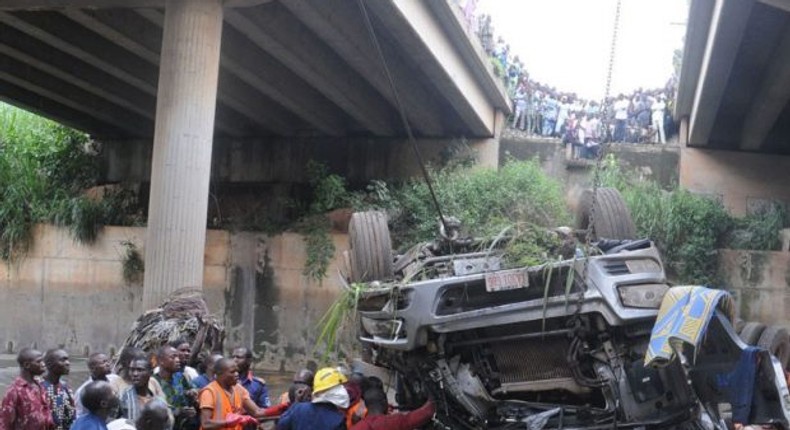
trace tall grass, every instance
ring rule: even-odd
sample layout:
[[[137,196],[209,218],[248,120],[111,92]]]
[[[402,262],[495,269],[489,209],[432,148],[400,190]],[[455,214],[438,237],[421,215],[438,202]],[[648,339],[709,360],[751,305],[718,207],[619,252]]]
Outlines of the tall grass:
[[[49,222],[68,227],[75,239],[81,242],[92,242],[107,217],[116,213],[116,199],[110,198],[103,201],[91,201],[81,193],[84,189],[96,184],[99,170],[96,158],[84,151],[89,139],[87,135],[20,109],[0,103],[0,258],[9,259],[24,255],[31,243],[31,230],[34,223]]]
[[[677,282],[699,284],[716,283],[717,263],[717,250],[721,248],[732,248],[762,250],[772,250],[778,247],[777,232],[785,223],[784,211],[777,206],[771,206],[767,212],[743,218],[732,217],[719,201],[708,196],[695,194],[675,186],[664,189],[654,181],[636,180],[630,179],[618,166],[616,158],[610,157],[605,162],[601,177],[604,186],[615,187],[620,191],[630,210],[640,236],[652,239],[661,251],[670,274]]]
[[[467,234],[475,236],[493,236],[515,223],[524,222],[541,227],[554,227],[569,223],[571,218],[564,202],[562,184],[544,173],[537,160],[524,161],[509,161],[498,170],[478,168],[472,169],[462,167],[442,170],[433,173],[435,191],[445,216],[455,216],[462,222]],[[438,216],[425,183],[422,179],[416,179],[394,187],[389,194],[390,201],[381,203],[393,213],[393,238],[397,246],[403,247],[422,241],[433,239],[437,234]]]

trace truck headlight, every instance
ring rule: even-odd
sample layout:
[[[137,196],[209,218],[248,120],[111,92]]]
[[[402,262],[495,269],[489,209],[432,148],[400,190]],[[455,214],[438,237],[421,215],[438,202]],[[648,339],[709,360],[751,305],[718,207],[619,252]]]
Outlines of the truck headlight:
[[[396,340],[403,337],[402,334],[403,321],[399,319],[379,320],[367,317],[361,317],[362,329],[372,337]]]
[[[636,285],[622,285],[617,287],[620,298],[624,307],[647,308],[658,309],[666,292],[670,287],[665,284],[640,284]]]

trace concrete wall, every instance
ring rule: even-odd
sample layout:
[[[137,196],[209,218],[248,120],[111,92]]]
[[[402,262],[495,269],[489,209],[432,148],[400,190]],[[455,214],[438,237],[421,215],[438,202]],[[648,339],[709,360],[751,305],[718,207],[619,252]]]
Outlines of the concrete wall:
[[[694,192],[716,196],[721,199],[723,203],[732,214],[739,215],[750,213],[769,201],[776,200],[790,204],[790,157],[777,155],[689,148],[683,148],[681,153],[680,174],[680,185]]]
[[[732,293],[737,303],[739,317],[747,321],[759,321],[765,323],[786,323],[790,312],[790,252],[772,252],[725,250],[719,250],[719,257],[720,276],[723,282],[723,286]]]
[[[500,165],[511,158],[519,160],[538,158],[545,172],[565,184],[566,200],[571,204],[575,203],[582,191],[592,186],[595,162],[591,160],[570,160],[564,144],[555,139],[548,139],[529,137],[520,132],[509,129],[503,133],[500,143]],[[625,172],[635,177],[654,180],[666,187],[677,183],[679,158],[679,148],[675,146],[659,145],[611,144],[607,150],[616,156]]]
[[[30,345],[46,348],[62,345],[78,356],[91,351],[109,351],[120,347],[132,324],[142,311],[142,285],[126,285],[122,276],[123,242],[128,241],[135,244],[144,253],[144,228],[105,227],[94,245],[86,246],[75,243],[66,230],[41,224],[34,229],[33,246],[26,258],[17,263],[0,265],[0,344],[6,352]],[[333,263],[328,272],[330,276],[320,284],[301,275],[305,257],[305,248],[302,236],[290,233],[275,236],[208,230],[205,254],[204,290],[210,311],[225,317],[228,335],[226,345],[252,345],[259,356],[261,366],[268,369],[293,370],[308,361],[315,336],[317,321],[338,294],[337,266]],[[346,234],[335,234],[336,262],[347,245]]]
[[[276,183],[306,183],[305,167],[310,159],[325,163],[331,172],[340,174],[353,183],[366,183],[372,179],[389,179],[406,178],[421,174],[411,143],[403,139],[321,138],[282,139],[215,140],[212,161],[212,180],[216,182],[243,184]],[[101,143],[101,153],[105,182],[150,182],[151,145],[148,141],[113,141]],[[443,154],[460,140],[455,139],[419,140],[418,145],[425,161],[430,164],[440,164]],[[482,163],[495,168],[498,145],[497,139],[483,139],[468,142],[480,155]]]

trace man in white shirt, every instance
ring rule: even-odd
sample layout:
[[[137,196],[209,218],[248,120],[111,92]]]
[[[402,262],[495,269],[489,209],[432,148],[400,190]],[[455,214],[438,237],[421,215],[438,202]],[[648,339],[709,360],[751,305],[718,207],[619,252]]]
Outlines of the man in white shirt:
[[[622,93],[620,95],[614,105],[615,115],[615,121],[614,142],[623,142],[625,138],[626,124],[628,117],[628,112],[629,102]]]
[[[81,401],[82,393],[88,384],[95,381],[105,381],[109,383],[120,377],[110,373],[111,369],[110,361],[107,355],[103,353],[98,352],[90,355],[87,362],[90,375],[89,379],[82,384],[75,392],[77,418],[87,415],[89,411],[83,406]]]

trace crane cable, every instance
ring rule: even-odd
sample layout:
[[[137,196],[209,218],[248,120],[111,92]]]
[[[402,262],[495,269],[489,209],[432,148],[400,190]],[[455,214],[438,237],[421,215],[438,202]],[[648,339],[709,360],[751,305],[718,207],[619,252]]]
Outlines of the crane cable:
[[[364,23],[377,54],[390,87],[402,122],[408,138],[411,144],[430,194],[433,203],[439,215],[440,221],[445,232],[449,234],[450,230],[435,192],[430,175],[425,165],[425,163],[414,136],[398,91],[374,29],[363,0],[357,0],[358,5],[362,15]]]
[[[600,174],[602,163],[605,157],[609,144],[606,138],[609,132],[608,113],[609,106],[607,102],[610,96],[611,85],[615,61],[619,29],[621,14],[622,0],[617,0],[610,49],[608,68],[607,72],[604,97],[601,104],[602,108],[601,111],[602,123],[604,126],[604,138],[600,146],[594,169],[592,196],[590,203],[591,206],[589,211],[588,224],[585,239],[585,243],[588,251],[595,233],[594,229],[595,223],[595,211],[597,203],[597,193],[601,180]]]

